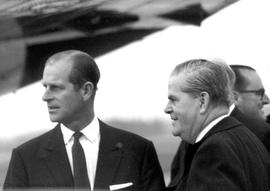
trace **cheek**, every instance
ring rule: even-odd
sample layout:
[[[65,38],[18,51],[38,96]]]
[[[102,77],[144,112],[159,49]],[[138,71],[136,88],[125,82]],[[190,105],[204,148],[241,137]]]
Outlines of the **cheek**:
[[[63,95],[59,100],[59,101],[61,105],[62,110],[68,113],[73,111],[77,104],[78,100],[76,99],[75,98],[73,95]]]
[[[242,104],[244,105],[248,108],[253,109],[260,107],[261,107],[262,103],[259,99],[254,98],[252,99],[247,100],[245,103]]]
[[[190,110],[183,115],[181,121],[181,125],[184,126],[182,127],[186,129],[186,131],[190,131],[190,130],[197,119],[197,115],[198,111],[197,112],[194,108],[193,110]]]
[[[187,117],[186,118],[185,114],[181,114],[180,116],[178,113],[177,118],[178,119],[175,123],[176,127],[178,131],[182,130],[180,131],[185,131],[185,128],[186,130],[188,124]]]

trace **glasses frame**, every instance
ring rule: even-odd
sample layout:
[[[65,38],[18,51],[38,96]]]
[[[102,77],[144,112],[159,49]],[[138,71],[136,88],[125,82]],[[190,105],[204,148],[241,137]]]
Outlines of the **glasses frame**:
[[[253,90],[240,90],[237,92],[242,93],[252,93],[258,96],[260,96],[260,97],[262,100],[265,94],[265,89],[263,88],[259,88],[261,89]]]

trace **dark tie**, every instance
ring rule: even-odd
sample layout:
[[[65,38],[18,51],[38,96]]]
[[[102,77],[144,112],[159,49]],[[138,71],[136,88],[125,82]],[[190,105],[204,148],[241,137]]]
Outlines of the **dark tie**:
[[[74,175],[74,187],[77,188],[82,188],[91,190],[90,184],[87,172],[86,160],[85,159],[84,151],[79,141],[79,139],[83,134],[79,131],[78,131],[74,133],[74,142],[72,148],[73,165]]]

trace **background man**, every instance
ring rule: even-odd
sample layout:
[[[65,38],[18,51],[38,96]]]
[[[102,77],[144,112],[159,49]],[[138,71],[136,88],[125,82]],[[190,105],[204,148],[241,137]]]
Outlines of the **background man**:
[[[206,60],[191,60],[177,66],[173,71],[170,77],[168,95],[169,101],[165,109],[166,113],[170,114],[172,121],[173,128],[172,132],[174,136],[180,136],[182,140],[186,142],[185,154],[181,157],[183,163],[177,174],[166,190],[197,190],[269,190],[269,185],[268,164],[270,157],[267,151],[259,139],[241,123],[232,117],[228,116],[229,108],[232,101],[231,84],[224,66],[210,62]]]
[[[12,155],[4,185],[4,190],[7,188],[65,188],[76,188],[114,190],[118,189],[143,191],[156,191],[165,187],[161,168],[153,144],[149,141],[137,135],[111,127],[101,121],[95,116],[94,109],[94,100],[100,75],[99,69],[92,57],[83,52],[75,50],[70,50],[54,54],[47,60],[44,71],[42,82],[45,88],[43,99],[47,103],[50,120],[59,124],[56,127],[48,132],[14,149]]]
[[[241,65],[230,65],[234,72],[236,77],[235,84],[234,83],[235,104],[239,109],[242,113],[251,118],[264,120],[267,118],[266,117],[263,111],[263,106],[267,104],[269,104],[269,99],[267,95],[265,94],[265,90],[261,79],[255,69],[249,66]]]
[[[233,89],[234,89],[234,103],[236,107],[233,111],[231,115],[243,123],[263,142],[265,146],[270,153],[270,125],[266,121],[266,116],[264,115],[263,108],[264,105],[269,104],[269,99],[265,92],[263,84],[261,79],[255,69],[251,67],[243,65],[230,65],[235,74],[235,81]]]

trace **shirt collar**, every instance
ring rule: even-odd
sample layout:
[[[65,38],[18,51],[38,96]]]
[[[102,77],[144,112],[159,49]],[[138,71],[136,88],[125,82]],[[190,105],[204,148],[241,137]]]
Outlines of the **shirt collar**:
[[[91,142],[95,142],[98,138],[100,135],[100,128],[98,120],[96,117],[94,117],[91,123],[88,125],[83,129],[81,131],[87,139]],[[63,135],[64,143],[67,144],[71,141],[74,133],[75,132],[71,130],[62,124],[60,124],[61,130]]]
[[[229,113],[227,114],[231,115],[232,112],[236,106],[234,105],[236,104],[231,104],[233,105],[230,105],[229,109]]]
[[[95,142],[98,138],[100,135],[100,131],[99,122],[97,118],[93,118],[93,121],[87,126],[83,129],[81,131],[87,139],[91,142]]]
[[[196,143],[202,140],[205,135],[219,122],[226,117],[230,116],[229,115],[229,113],[224,115],[223,115],[217,118],[207,125],[199,134],[196,139],[195,143]]]

